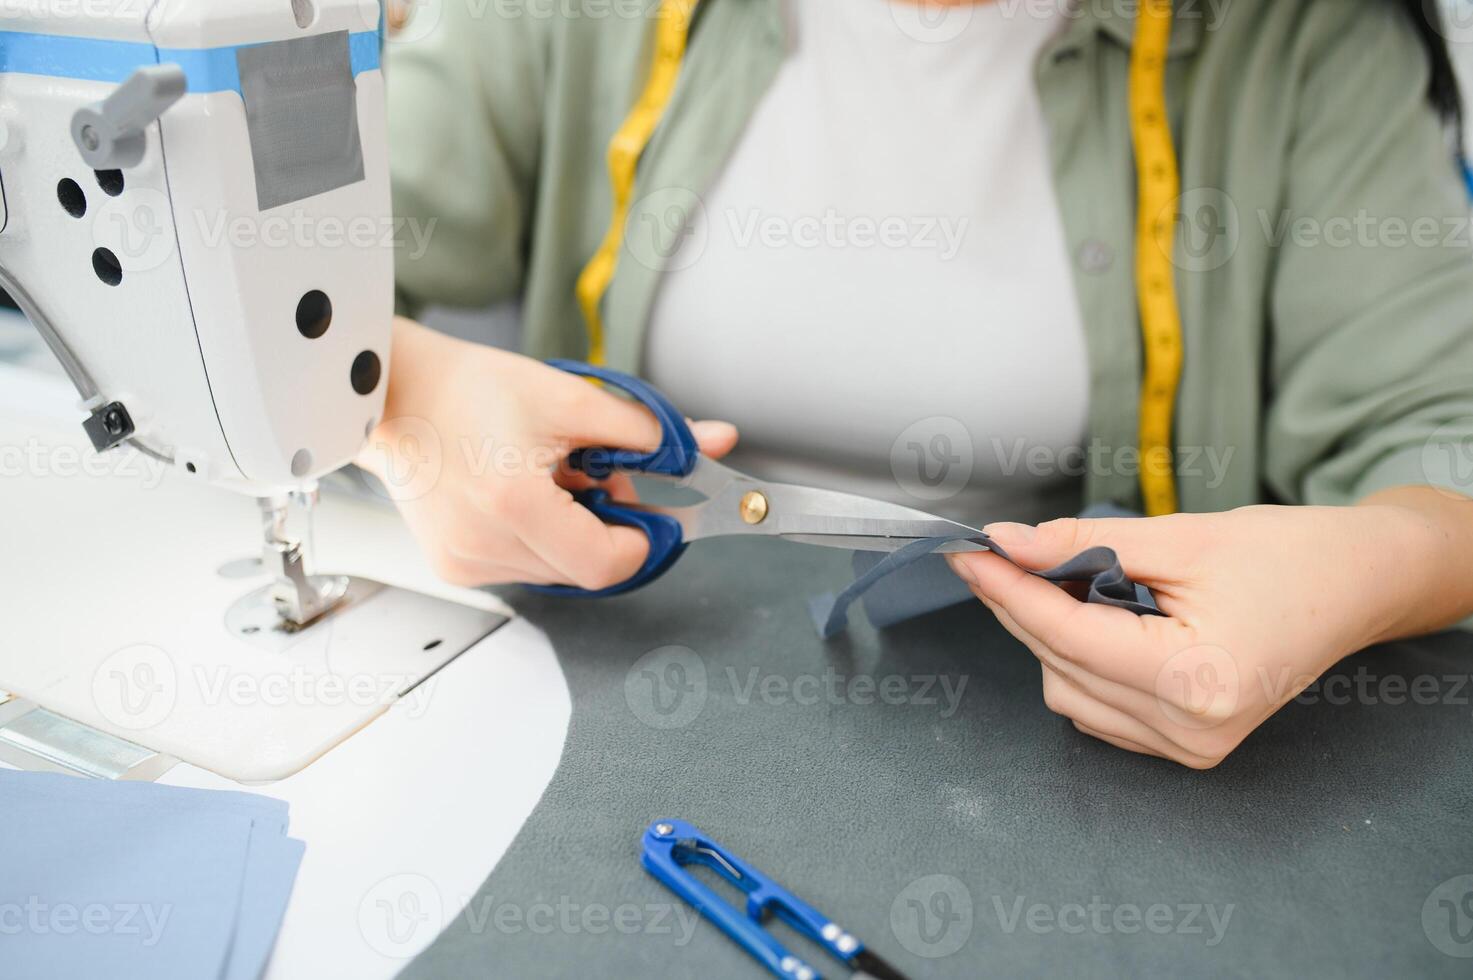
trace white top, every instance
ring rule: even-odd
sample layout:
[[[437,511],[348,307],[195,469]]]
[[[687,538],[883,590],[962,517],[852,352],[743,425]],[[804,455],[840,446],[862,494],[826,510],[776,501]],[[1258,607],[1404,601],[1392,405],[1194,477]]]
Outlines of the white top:
[[[1059,516],[1078,505],[1079,448],[1088,432],[1087,352],[1052,181],[1046,129],[1033,80],[1034,60],[1064,23],[1057,4],[983,3],[946,10],[890,0],[788,0],[790,52],[720,177],[706,193],[668,270],[648,334],[643,372],[691,417],[731,420],[742,429],[742,446],[732,462],[752,474],[867,493],[970,522]]]

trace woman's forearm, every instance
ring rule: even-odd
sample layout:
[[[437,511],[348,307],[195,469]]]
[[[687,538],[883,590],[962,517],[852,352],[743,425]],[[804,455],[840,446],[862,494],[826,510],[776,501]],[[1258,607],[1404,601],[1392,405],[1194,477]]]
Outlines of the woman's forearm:
[[[1390,508],[1406,518],[1407,537],[1404,562],[1397,563],[1401,580],[1388,584],[1385,597],[1394,613],[1388,617],[1385,632],[1372,638],[1379,642],[1440,631],[1473,616],[1473,499],[1452,491],[1426,486],[1403,486],[1375,493],[1361,502],[1361,506]]]

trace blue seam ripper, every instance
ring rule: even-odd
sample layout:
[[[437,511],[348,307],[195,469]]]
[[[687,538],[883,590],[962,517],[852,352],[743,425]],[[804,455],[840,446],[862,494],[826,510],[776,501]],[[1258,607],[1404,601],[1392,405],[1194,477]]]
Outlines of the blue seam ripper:
[[[789,980],[822,980],[817,970],[783,947],[762,923],[773,915],[827,950],[833,957],[854,970],[849,980],[907,980],[904,976],[871,951],[852,934],[781,887],[685,821],[664,818],[651,824],[643,836],[642,863],[646,870],[742,946],[775,976]],[[740,911],[691,873],[687,865],[703,865],[746,893],[746,911]]]

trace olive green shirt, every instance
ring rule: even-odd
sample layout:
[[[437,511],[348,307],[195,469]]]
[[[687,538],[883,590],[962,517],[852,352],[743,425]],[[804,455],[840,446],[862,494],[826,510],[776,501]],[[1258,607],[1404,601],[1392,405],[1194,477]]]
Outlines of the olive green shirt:
[[[1183,511],[1221,510],[1262,500],[1345,504],[1388,486],[1431,483],[1473,494],[1473,252],[1468,229],[1469,205],[1446,132],[1426,99],[1429,63],[1410,23],[1391,0],[1177,0],[1165,90],[1183,186],[1174,264],[1186,357],[1175,417],[1177,482]],[[420,8],[386,59],[395,214],[430,232],[396,257],[401,310],[429,303],[471,307],[520,298],[528,353],[581,357],[588,347],[574,283],[605,234],[612,206],[605,147],[645,85],[657,22],[657,0],[448,0]],[[1139,506],[1138,411],[1143,355],[1133,270],[1136,186],[1127,101],[1134,4],[1082,0],[1036,64],[1036,80],[1050,133],[1053,169],[1091,361],[1087,501]],[[602,308],[612,366],[636,370],[664,258],[674,254],[681,223],[724,164],[786,52],[778,0],[700,0],[678,84],[639,165],[626,240]]]

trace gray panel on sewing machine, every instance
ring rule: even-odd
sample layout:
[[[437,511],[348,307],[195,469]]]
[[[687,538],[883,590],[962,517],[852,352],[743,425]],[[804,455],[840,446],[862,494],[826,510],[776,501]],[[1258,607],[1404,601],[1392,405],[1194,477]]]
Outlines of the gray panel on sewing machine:
[[[1042,704],[1039,663],[974,602],[877,632],[856,615],[847,634],[827,643],[816,638],[804,599],[850,580],[848,554],[772,541],[730,539],[693,545],[676,574],[614,600],[565,600],[514,592],[508,597],[552,639],[570,688],[574,711],[560,767],[531,818],[481,891],[401,977],[407,980],[462,976],[763,977],[756,961],[682,904],[639,867],[641,833],[657,817],[686,818],[853,933],[914,979],[992,976],[1466,976],[1473,940],[1455,917],[1460,877],[1473,873],[1473,752],[1468,710],[1473,637],[1457,633],[1366,652],[1334,668],[1332,681],[1287,705],[1216,770],[1204,773],[1113,748],[1081,734]],[[1410,699],[1403,682],[1432,678],[1437,698]],[[831,960],[814,959],[826,976],[842,974]]]
[[[264,211],[362,180],[364,173],[356,106],[356,88],[351,66],[347,31],[342,31],[240,48],[236,54],[253,158],[259,211]]]

